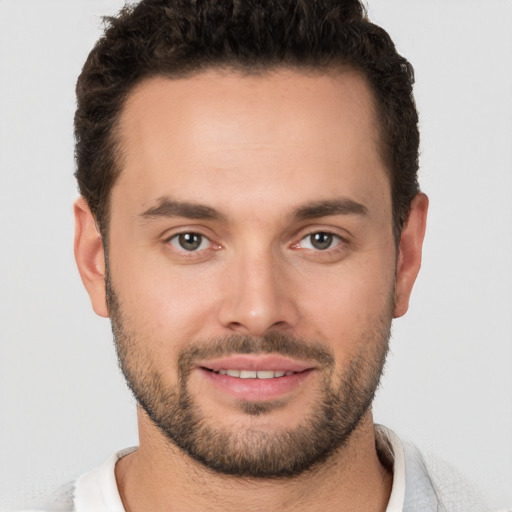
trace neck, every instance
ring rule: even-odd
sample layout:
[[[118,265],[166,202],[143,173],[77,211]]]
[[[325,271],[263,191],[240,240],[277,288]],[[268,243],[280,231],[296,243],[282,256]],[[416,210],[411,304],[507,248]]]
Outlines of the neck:
[[[344,446],[316,467],[296,477],[273,479],[249,479],[218,474],[197,463],[168,441],[143,413],[139,412],[140,448],[117,462],[116,477],[121,498],[127,512],[156,510],[178,512],[241,510],[248,512],[267,510],[322,512],[338,510],[351,511],[385,511],[391,490],[392,476],[380,463],[375,446],[375,435],[371,413],[367,413]]]

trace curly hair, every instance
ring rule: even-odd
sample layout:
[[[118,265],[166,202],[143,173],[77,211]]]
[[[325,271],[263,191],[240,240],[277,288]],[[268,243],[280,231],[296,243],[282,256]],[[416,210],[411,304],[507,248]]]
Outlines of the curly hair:
[[[115,130],[125,99],[140,81],[153,76],[182,77],[213,68],[225,68],[246,73],[261,73],[281,68],[296,68],[323,73],[340,66],[349,67],[362,73],[373,91],[377,106],[381,153],[391,182],[394,234],[397,241],[410,209],[410,203],[419,190],[417,178],[419,138],[417,113],[412,92],[414,80],[413,68],[405,58],[398,54],[390,37],[385,30],[369,21],[366,11],[359,0],[143,0],[135,5],[126,5],[116,17],[105,18],[105,31],[89,55],[77,82],[77,108],[75,116],[75,139],[76,176],[81,194],[86,200],[104,236],[108,226],[110,192],[121,170]]]

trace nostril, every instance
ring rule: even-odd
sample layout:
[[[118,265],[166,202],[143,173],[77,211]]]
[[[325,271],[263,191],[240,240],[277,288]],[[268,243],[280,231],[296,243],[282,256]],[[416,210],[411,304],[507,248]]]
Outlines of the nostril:
[[[244,330],[244,327],[242,323],[238,322],[230,322],[228,326],[230,329],[238,331],[240,330]]]

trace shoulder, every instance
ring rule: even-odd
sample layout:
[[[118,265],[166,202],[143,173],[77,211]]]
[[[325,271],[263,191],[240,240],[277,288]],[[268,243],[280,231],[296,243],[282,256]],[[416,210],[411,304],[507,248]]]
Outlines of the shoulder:
[[[0,512],[74,512],[74,492],[75,484],[74,482],[70,482],[50,494],[46,496],[33,499],[29,502],[25,503],[19,507],[7,509],[0,508]]]
[[[429,503],[444,512],[482,512],[491,510],[486,506],[483,495],[477,485],[470,481],[458,470],[445,461],[434,455],[423,452],[410,443],[404,443],[406,470],[406,491],[405,510],[426,511],[431,510],[422,504]]]
[[[115,463],[122,457],[134,451],[137,447],[132,447],[120,451],[112,455],[101,465],[79,477],[76,481],[66,485],[44,498],[38,498],[29,502],[23,503],[21,507],[5,509],[0,506],[0,512],[87,512],[93,510],[115,512],[125,512],[117,488],[115,476]]]
[[[385,447],[389,457],[393,460],[394,488],[396,483],[401,489],[400,501],[405,512],[490,512],[490,508],[486,505],[484,497],[477,486],[471,482],[458,470],[437,456],[421,451],[413,444],[402,440],[392,431],[379,425],[376,429],[378,444],[381,450]]]

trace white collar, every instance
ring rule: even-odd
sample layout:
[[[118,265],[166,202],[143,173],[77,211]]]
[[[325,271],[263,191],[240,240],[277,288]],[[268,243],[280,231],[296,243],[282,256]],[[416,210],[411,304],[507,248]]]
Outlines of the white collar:
[[[393,467],[393,479],[392,488],[386,511],[387,512],[402,512],[404,507],[405,499],[406,482],[405,465],[405,450],[399,437],[391,430],[381,425],[375,425],[376,441],[377,447],[379,452],[392,461]]]
[[[118,490],[115,475],[115,466],[118,460],[124,456],[135,451],[138,447],[130,447],[122,450],[114,454],[101,465],[78,478],[75,488],[75,512],[125,512]]]

